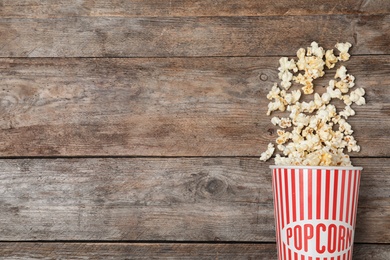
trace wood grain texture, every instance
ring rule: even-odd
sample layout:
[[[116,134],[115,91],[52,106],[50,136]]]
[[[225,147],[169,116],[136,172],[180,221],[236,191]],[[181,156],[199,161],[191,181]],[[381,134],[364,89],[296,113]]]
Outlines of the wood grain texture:
[[[235,0],[220,1],[204,0],[198,1],[182,0],[160,1],[143,1],[139,0],[123,1],[118,0],[110,1],[99,0],[77,1],[51,0],[36,1],[32,0],[15,1],[13,0],[1,0],[0,17],[7,18],[53,18],[75,16],[81,16],[96,17],[94,16],[137,17],[143,16],[150,17],[159,17],[172,16],[176,17],[189,16],[255,16],[296,15],[341,14],[386,14],[390,13],[390,3],[385,0],[374,0],[370,1],[362,0],[348,0],[344,1],[334,0],[322,0],[318,1],[314,4],[308,4],[307,1],[301,0],[294,1],[284,0],[277,1],[267,0],[254,1],[250,0],[234,1]]]
[[[274,242],[275,238],[271,181],[271,174],[267,164],[262,163],[256,158],[125,158],[118,159],[98,158],[82,159],[28,159],[0,160],[0,180],[2,184],[0,188],[0,240],[17,241],[28,240],[76,240],[187,241],[229,241]],[[359,159],[354,160],[355,165],[364,167],[361,183],[355,242],[363,243],[390,243],[390,213],[390,159]]]
[[[300,47],[308,45],[311,41],[315,40],[328,48],[333,47],[335,43],[349,41],[354,45],[352,54],[390,54],[390,15],[346,15],[249,17],[170,17],[166,18],[152,17],[133,18],[113,17],[73,17],[38,19],[12,18],[0,19],[0,57],[160,57],[241,56],[294,55]]]
[[[259,156],[268,143],[276,140],[276,128],[270,123],[271,117],[265,116],[268,103],[266,95],[277,78],[278,57],[258,58],[206,58],[94,59],[0,59],[0,112],[0,156],[113,156]],[[388,56],[356,56],[346,63],[349,72],[356,77],[356,85],[366,89],[367,106],[355,107],[357,115],[349,120],[355,131],[355,136],[362,148],[361,152],[352,156],[390,156],[390,141],[388,137],[390,126],[390,88],[390,65]],[[334,73],[332,69],[323,81],[317,81],[319,92]]]
[[[71,260],[86,259],[164,259],[195,259],[199,260],[214,259],[235,260],[276,259],[276,244],[201,244],[193,243],[189,244],[177,243],[73,243],[0,243],[0,254],[4,260],[32,259],[67,259]],[[354,244],[354,260],[364,260],[368,259],[383,260],[388,260],[390,257],[390,246],[377,244]]]

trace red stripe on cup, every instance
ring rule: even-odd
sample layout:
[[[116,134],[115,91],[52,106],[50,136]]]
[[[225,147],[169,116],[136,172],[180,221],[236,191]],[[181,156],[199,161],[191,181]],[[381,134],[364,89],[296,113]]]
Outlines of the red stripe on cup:
[[[320,219],[321,217],[321,185],[322,187],[321,180],[321,170],[317,170],[317,188],[316,192],[314,192],[317,196],[317,200],[316,219]]]
[[[298,219],[303,220],[304,218],[304,206],[305,208],[304,199],[304,190],[303,169],[299,169],[299,188],[300,206],[300,218]],[[309,211],[310,213],[310,210]]]

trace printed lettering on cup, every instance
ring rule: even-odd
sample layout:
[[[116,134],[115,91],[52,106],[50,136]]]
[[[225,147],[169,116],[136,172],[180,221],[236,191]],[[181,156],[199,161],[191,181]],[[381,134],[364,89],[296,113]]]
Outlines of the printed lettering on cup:
[[[281,242],[285,244],[292,252],[309,256],[314,253],[323,257],[332,257],[345,254],[349,250],[351,249],[353,241],[353,228],[348,223],[330,220],[310,220],[308,221],[301,221],[293,222],[283,228],[281,234]]]

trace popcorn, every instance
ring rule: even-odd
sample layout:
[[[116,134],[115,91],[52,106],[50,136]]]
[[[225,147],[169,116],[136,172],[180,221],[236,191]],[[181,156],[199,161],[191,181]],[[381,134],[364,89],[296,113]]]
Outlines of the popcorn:
[[[285,106],[282,98],[278,98],[274,101],[276,102],[270,102],[268,105],[268,110],[267,115],[270,115],[272,111],[274,111],[279,110],[283,112],[284,110],[285,112]]]
[[[282,128],[287,128],[292,126],[292,124],[291,119],[287,118],[284,118],[274,117],[271,119],[271,123],[276,126],[276,125]]]
[[[267,98],[267,99],[271,100],[274,99],[279,98],[280,93],[281,91],[277,84],[278,83],[275,83],[272,88],[270,92],[268,93]]]
[[[338,81],[337,83],[336,81],[335,87],[339,89],[341,93],[348,93],[349,89],[349,84],[343,81]]]
[[[321,46],[320,48],[317,42],[312,42],[311,45],[311,47],[308,47],[308,51],[307,54],[308,56],[313,55],[314,55],[322,59],[325,53],[325,52]]]
[[[338,68],[334,77],[335,79],[340,78],[342,80],[346,78],[347,76],[346,71],[347,73],[347,70],[345,66],[340,66],[340,68]]]
[[[347,105],[344,109],[344,110],[339,113],[342,116],[346,119],[348,119],[348,117],[353,116],[355,115],[355,111],[349,106],[351,105]]]
[[[328,91],[326,92],[330,95],[331,99],[335,98],[342,99],[342,94],[340,89],[335,89],[335,82],[334,80],[330,80],[329,83],[329,85],[326,90]]]
[[[278,69],[279,70],[278,77],[282,80],[281,85],[284,89],[288,90],[292,84],[291,85],[291,81],[293,78],[293,74],[289,71],[292,70],[295,72],[297,72],[298,68],[297,68],[295,63],[293,59],[289,60],[288,59],[287,57],[283,57],[279,60],[280,66]]]
[[[341,61],[345,61],[349,60],[350,54],[348,53],[349,49],[352,45],[350,43],[346,42],[347,43],[337,43],[335,46],[340,52],[338,59]]]
[[[268,146],[267,150],[261,154],[260,160],[266,161],[267,160],[271,157],[274,152],[275,149],[273,144],[271,143],[269,143]]]
[[[349,97],[351,102],[353,102],[358,105],[362,105],[366,104],[365,102],[365,98],[363,97],[365,94],[365,92],[363,88],[359,88],[351,92],[350,97]]]
[[[333,54],[333,49],[331,50],[327,50],[325,54],[325,63],[328,68],[329,69],[333,68],[337,62],[338,61],[337,57]]]
[[[337,68],[334,79],[330,80],[325,92],[321,94],[315,92],[314,80],[323,76],[325,66],[329,69],[334,68],[339,61],[347,61],[351,56],[347,53],[352,45],[348,43],[339,43],[335,46],[340,52],[338,58],[334,55],[333,50],[325,50],[313,41],[307,49],[301,48],[297,51],[297,62],[286,57],[281,58],[278,77],[281,81],[280,89],[276,82],[266,97],[271,101],[268,106],[267,116],[276,110],[289,112],[289,117],[273,117],[270,123],[281,128],[277,132],[278,136],[276,140],[277,148],[282,154],[275,154],[275,165],[342,166],[351,166],[350,156],[343,152],[360,152],[360,147],[352,135],[353,131],[351,126],[346,120],[355,114],[352,104],[363,105],[367,102],[364,97],[365,93],[363,88],[352,89],[355,85],[355,77],[347,73],[347,68],[343,65]],[[266,152],[262,153],[260,159],[264,161],[269,159],[275,151],[275,145],[270,143]],[[331,103],[333,99],[338,99],[343,101],[345,105],[344,109],[338,113],[336,107]],[[301,95],[314,94],[312,100],[300,102]],[[302,91],[298,89],[289,91],[290,87],[294,87],[294,83],[302,85]]]
[[[279,145],[284,144],[289,138],[290,140],[291,133],[287,132],[286,132],[283,130],[278,130],[277,133],[279,137],[276,139],[276,143]]]
[[[288,105],[289,104],[293,104],[300,100],[301,95],[301,91],[299,90],[295,90],[290,93],[286,94],[284,98]]]

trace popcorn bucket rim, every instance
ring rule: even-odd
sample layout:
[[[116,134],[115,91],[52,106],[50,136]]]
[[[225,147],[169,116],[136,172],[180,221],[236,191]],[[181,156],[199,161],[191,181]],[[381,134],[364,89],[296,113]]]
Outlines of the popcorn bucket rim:
[[[269,167],[272,169],[310,169],[329,170],[358,170],[362,171],[363,169],[363,167],[348,166],[303,166],[285,165],[270,165]]]

